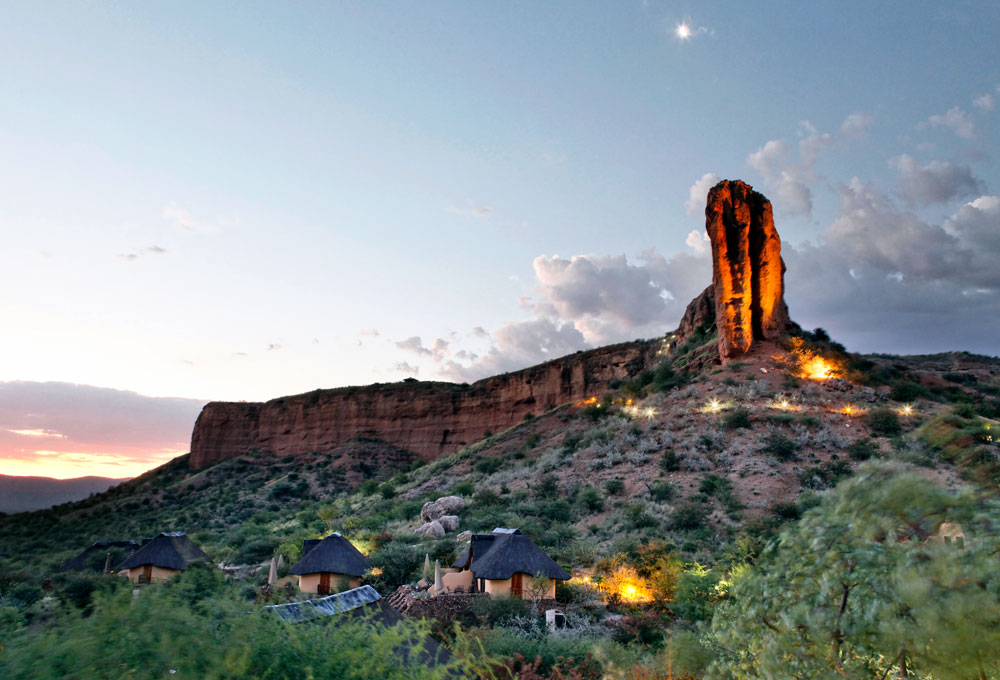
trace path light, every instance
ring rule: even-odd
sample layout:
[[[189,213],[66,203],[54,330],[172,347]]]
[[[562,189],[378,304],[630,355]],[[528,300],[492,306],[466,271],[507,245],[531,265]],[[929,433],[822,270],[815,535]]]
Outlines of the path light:
[[[847,404],[843,409],[843,413],[848,416],[853,415],[854,410],[852,406],[853,405]]]
[[[913,410],[911,405],[907,404],[902,407],[899,412],[902,415],[908,416],[912,414],[912,410]]]
[[[656,414],[656,410],[652,407],[647,407],[644,411],[644,415],[648,418],[653,418]]]
[[[707,406],[707,409],[711,412],[715,413],[721,410],[722,404],[716,399],[712,399]]]

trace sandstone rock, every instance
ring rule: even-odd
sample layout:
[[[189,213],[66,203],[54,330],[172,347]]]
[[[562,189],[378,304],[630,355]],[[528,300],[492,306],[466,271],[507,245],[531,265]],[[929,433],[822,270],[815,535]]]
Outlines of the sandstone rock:
[[[783,298],[783,278],[785,267],[780,255],[780,239],[774,227],[771,204],[766,198],[741,181],[723,180],[709,191],[706,212],[706,229],[712,243],[715,316],[719,337],[719,354],[724,361],[747,353],[755,339],[773,339],[781,335],[789,325],[788,311]]]
[[[193,429],[189,467],[196,470],[256,450],[278,456],[331,450],[355,438],[376,439],[429,461],[482,439],[486,431],[498,432],[522,422],[527,414],[538,414],[560,405],[604,393],[612,381],[626,379],[656,365],[656,342],[633,342],[572,354],[531,368],[481,380],[470,385],[424,382],[398,383],[324,390],[258,403],[211,402],[204,407]]]
[[[414,532],[419,536],[431,538],[440,538],[445,536],[445,530],[439,521],[435,520],[424,524]]]
[[[473,534],[472,530],[466,530],[456,535],[455,540],[461,542],[470,540]]]
[[[710,285],[688,304],[677,331],[671,343],[671,350],[680,346],[699,331],[709,331],[715,327],[715,287]]]
[[[458,496],[446,496],[433,501],[426,502],[422,507],[420,513],[420,519],[425,522],[429,522],[440,518],[445,515],[451,515],[463,510],[466,506],[465,500]]]
[[[459,517],[455,515],[444,515],[437,519],[446,532],[452,532],[457,530],[459,525]]]

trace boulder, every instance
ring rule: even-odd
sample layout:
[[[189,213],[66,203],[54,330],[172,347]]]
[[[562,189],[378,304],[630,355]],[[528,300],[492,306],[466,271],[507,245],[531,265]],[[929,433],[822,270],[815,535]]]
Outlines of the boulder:
[[[444,537],[446,532],[441,523],[436,520],[423,524],[414,532],[420,536],[428,538],[439,538]]]
[[[459,517],[455,515],[444,515],[437,520],[446,532],[452,532],[457,530],[459,525]]]
[[[453,515],[466,507],[465,501],[459,496],[446,496],[433,501],[429,501],[422,506],[420,513],[420,519],[424,522],[430,522],[439,518],[445,515]]]

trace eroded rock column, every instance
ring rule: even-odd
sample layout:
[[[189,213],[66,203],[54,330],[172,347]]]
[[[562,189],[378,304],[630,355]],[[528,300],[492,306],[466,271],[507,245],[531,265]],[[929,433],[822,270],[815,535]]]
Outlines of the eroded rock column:
[[[748,353],[755,339],[774,339],[786,330],[789,322],[788,312],[783,297],[783,278],[785,267],[780,255],[781,242],[774,226],[771,204],[765,197],[743,182],[724,180],[709,191],[706,210],[706,229],[712,243],[713,261],[713,277],[720,356],[724,361]]]

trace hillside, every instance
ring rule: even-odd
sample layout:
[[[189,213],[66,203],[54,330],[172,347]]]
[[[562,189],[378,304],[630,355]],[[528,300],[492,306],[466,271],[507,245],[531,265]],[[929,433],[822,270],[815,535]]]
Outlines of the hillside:
[[[412,546],[421,503],[448,493],[461,494],[471,502],[459,529],[483,530],[517,524],[569,566],[582,567],[631,543],[657,538],[670,541],[690,558],[711,562],[734,536],[794,518],[816,493],[830,487],[866,458],[891,458],[913,463],[950,486],[968,479],[993,486],[999,478],[995,443],[986,441],[987,428],[1000,417],[1000,360],[958,353],[926,357],[850,356],[824,340],[811,342],[806,352],[770,342],[723,368],[705,360],[715,350],[714,338],[696,338],[662,359],[658,367],[614,384],[605,394],[548,411],[429,464],[383,442],[356,439],[326,454],[313,452],[277,457],[255,452],[200,470],[189,470],[187,455],[101,494],[51,510],[0,518],[0,540],[9,566],[40,559],[52,566],[96,540],[138,538],[167,530],[188,530],[217,560],[243,564],[263,560],[280,550],[293,560],[299,541],[333,527],[369,540],[385,532]],[[848,378],[816,380],[801,376],[803,363],[820,354]]]
[[[127,479],[118,479],[90,476],[71,479],[57,479],[45,477],[0,475],[0,513],[16,513],[42,509],[85,498],[91,494],[101,492]]]

